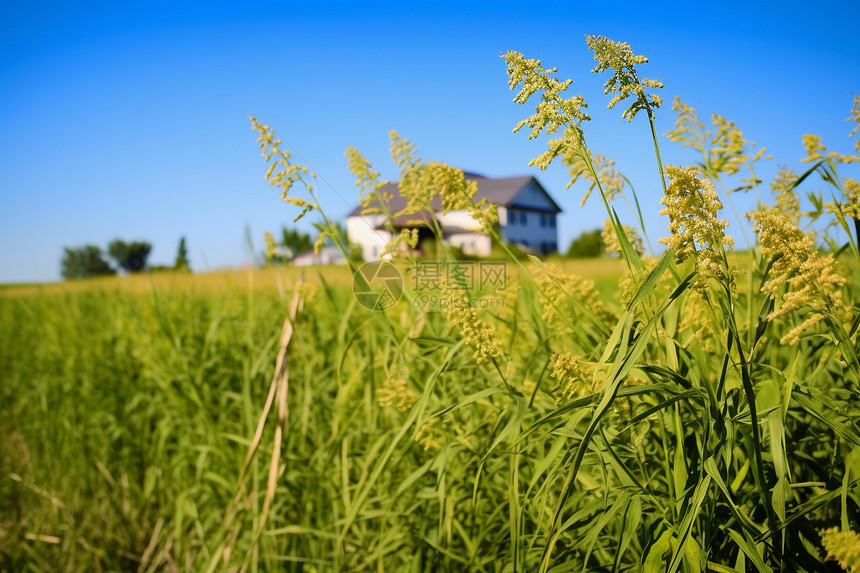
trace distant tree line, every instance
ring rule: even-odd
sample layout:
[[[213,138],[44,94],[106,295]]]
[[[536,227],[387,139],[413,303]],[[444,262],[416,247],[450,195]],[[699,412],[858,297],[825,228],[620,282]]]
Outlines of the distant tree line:
[[[162,265],[148,266],[148,258],[153,246],[147,241],[134,241],[128,242],[118,239],[110,242],[106,251],[95,245],[87,245],[77,248],[66,247],[61,261],[61,274],[65,280],[114,275],[120,270],[133,274],[145,271],[190,271],[186,238],[182,237],[177,248],[176,256],[172,266]],[[267,249],[264,254],[267,264],[288,264],[296,255],[312,250],[314,241],[309,234],[282,226],[279,241],[269,234],[267,238]],[[605,248],[600,229],[583,233],[572,241],[567,253],[567,257],[578,258],[600,257],[606,254]],[[359,246],[350,244],[350,257],[357,261],[361,259],[361,251]],[[342,236],[346,237],[346,231],[338,225]]]
[[[106,252],[96,245],[87,245],[77,248],[66,247],[61,261],[61,274],[65,280],[114,275],[120,270],[133,274],[148,270],[147,261],[153,245],[145,241],[135,241],[127,242],[117,238],[109,244]],[[190,267],[188,259],[186,240],[182,237],[179,244],[175,261],[173,267],[162,266],[154,267],[150,270],[169,270],[189,271]]]
[[[601,230],[598,230],[583,232],[577,238],[573,239],[568,249],[567,256],[571,258],[596,258],[605,255],[605,245],[603,239]]]
[[[583,232],[571,242],[567,254],[568,258],[594,258],[606,256],[620,256],[621,248],[614,231],[606,220],[603,230],[596,230]],[[630,247],[641,255],[645,252],[642,239],[636,228],[622,225],[626,240]]]

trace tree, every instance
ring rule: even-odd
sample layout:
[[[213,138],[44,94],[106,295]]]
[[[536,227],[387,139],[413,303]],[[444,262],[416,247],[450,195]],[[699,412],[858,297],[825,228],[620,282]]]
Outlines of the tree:
[[[190,271],[190,265],[188,259],[188,254],[184,235],[180,240],[177,251],[174,267],[175,270],[186,271]]]
[[[571,242],[567,256],[573,258],[592,258],[601,256],[605,250],[601,229],[588,232],[584,232]]]
[[[109,244],[108,249],[109,256],[114,259],[119,267],[130,273],[136,273],[145,270],[148,256],[152,247],[150,243],[142,241],[136,241],[129,243],[116,239]]]
[[[103,257],[100,247],[92,245],[86,245],[80,248],[64,248],[64,254],[61,263],[61,274],[66,280],[117,274],[116,272]]]
[[[268,264],[285,264],[292,260],[295,256],[312,250],[314,247],[314,241],[309,234],[283,226],[281,232],[281,240],[279,243],[271,233],[266,232],[265,237],[266,248],[265,255],[265,259]]]
[[[314,242],[311,237],[307,234],[294,229],[290,229],[284,226],[282,229],[282,239],[280,246],[286,247],[288,249],[294,254],[299,254],[312,250]]]

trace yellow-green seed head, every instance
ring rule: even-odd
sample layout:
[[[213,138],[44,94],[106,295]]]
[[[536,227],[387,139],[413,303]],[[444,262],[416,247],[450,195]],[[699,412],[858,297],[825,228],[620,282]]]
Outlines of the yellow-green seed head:
[[[646,88],[659,89],[664,87],[661,82],[645,78],[639,79],[635,66],[649,62],[646,56],[634,54],[631,47],[626,42],[615,42],[603,36],[586,35],[586,42],[590,50],[594,52],[594,58],[598,63],[596,67],[592,69],[592,73],[602,73],[608,70],[614,71],[614,75],[604,84],[606,94],[617,94],[608,105],[610,109],[623,100],[632,97],[635,99],[628,109],[621,116],[631,121],[639,111],[655,109],[661,105],[663,99],[656,95],[644,93]]]
[[[751,212],[748,216],[754,221],[754,229],[758,236],[762,257],[772,262],[768,278],[760,291],[775,299],[784,288],[781,306],[768,315],[767,319],[771,321],[790,312],[808,307],[814,311],[805,321],[782,339],[782,343],[797,344],[801,333],[823,318],[825,312],[833,312],[840,308],[842,303],[842,294],[839,288],[844,282],[844,278],[835,273],[833,256],[820,257],[812,235],[802,232],[790,215],[777,208],[770,208]]]
[[[837,561],[842,568],[849,572],[855,572],[860,571],[860,535],[852,531],[841,531],[839,528],[833,527],[820,532],[822,544],[827,552],[827,559]]]
[[[677,256],[681,261],[691,257],[696,260],[698,270],[701,277],[700,284],[707,279],[726,280],[731,274],[725,263],[723,248],[733,248],[734,240],[724,233],[728,222],[718,217],[718,212],[723,206],[710,180],[699,178],[699,170],[695,167],[682,168],[666,165],[665,170],[671,182],[664,197],[660,201],[665,207],[659,214],[669,216],[669,230],[672,236],[660,238],[659,242],[677,250]]]

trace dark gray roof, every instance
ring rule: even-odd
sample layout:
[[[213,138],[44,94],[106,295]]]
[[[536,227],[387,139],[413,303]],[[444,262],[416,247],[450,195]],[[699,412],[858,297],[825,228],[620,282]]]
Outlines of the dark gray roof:
[[[485,198],[490,202],[500,206],[508,207],[515,204],[515,200],[519,194],[532,184],[536,185],[547,197],[553,206],[549,212],[561,212],[561,209],[536,179],[532,176],[520,176],[500,178],[490,178],[464,171],[465,179],[477,181],[478,190],[475,196],[475,202]],[[388,205],[393,215],[407,207],[407,200],[400,195],[397,182],[389,182],[380,190],[384,193],[389,193],[392,197]],[[349,213],[348,217],[361,215],[365,207],[357,206]],[[441,210],[441,201],[437,196],[430,205],[434,211]],[[408,216],[414,219],[423,218],[418,214]],[[522,207],[543,210],[532,206],[522,205]],[[378,207],[378,203],[374,202],[370,205]]]
[[[431,214],[425,211],[420,213],[402,215],[394,217],[391,222],[396,228],[409,227],[427,227],[432,228],[434,225],[433,220],[436,218]],[[379,229],[385,229],[389,221],[386,221],[375,228]],[[392,215],[396,214],[402,207],[399,209],[392,208]],[[353,216],[354,211],[348,216]],[[405,208],[405,201],[403,204]],[[358,214],[360,214],[360,208]]]

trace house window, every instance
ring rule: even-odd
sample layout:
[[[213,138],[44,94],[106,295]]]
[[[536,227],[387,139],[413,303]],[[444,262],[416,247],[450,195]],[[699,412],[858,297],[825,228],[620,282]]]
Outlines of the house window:
[[[523,212],[520,212],[520,224],[525,225],[527,224],[527,214],[524,210]]]
[[[551,229],[556,227],[556,216],[554,215],[549,215],[549,221]]]
[[[517,212],[515,211],[511,211],[509,212],[510,218],[510,225],[515,225],[517,222]]]
[[[546,215],[542,213],[540,215],[540,226],[542,227],[546,227]]]

